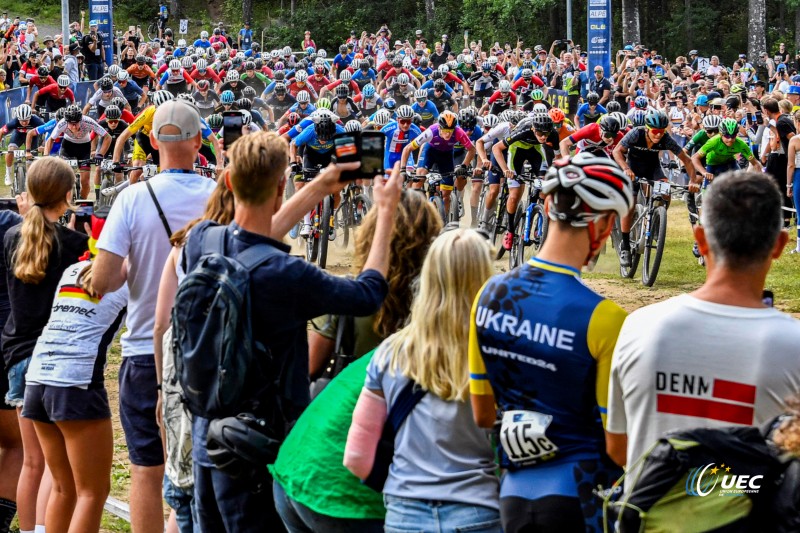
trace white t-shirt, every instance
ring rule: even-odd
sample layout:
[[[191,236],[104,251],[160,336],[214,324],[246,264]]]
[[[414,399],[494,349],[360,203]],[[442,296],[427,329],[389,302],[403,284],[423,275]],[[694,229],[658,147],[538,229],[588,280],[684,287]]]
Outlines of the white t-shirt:
[[[127,330],[121,338],[123,356],[154,354],[153,335],[155,311],[158,288],[164,265],[172,247],[158,212],[145,184],[140,182],[123,190],[115,201],[96,247],[123,257],[128,257],[128,275],[127,280],[130,292],[130,300],[126,322]],[[195,174],[171,172],[158,174],[149,180],[173,233],[203,214],[208,198],[216,186],[215,181]]]
[[[784,412],[786,397],[800,392],[800,321],[771,308],[753,309],[710,303],[685,294],[672,299],[642,308],[629,315],[623,325],[613,355],[609,393],[607,431],[614,433],[626,433],[628,465],[632,465],[658,438],[668,431],[702,427],[716,428],[734,425],[757,426]]]

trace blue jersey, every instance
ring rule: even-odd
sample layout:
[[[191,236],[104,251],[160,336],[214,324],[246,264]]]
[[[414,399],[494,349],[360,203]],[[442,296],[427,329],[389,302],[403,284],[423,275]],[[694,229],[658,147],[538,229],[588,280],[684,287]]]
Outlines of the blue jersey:
[[[351,78],[353,81],[364,80],[368,80],[373,83],[377,77],[374,70],[370,68],[367,72],[359,69],[355,71]]]
[[[318,139],[315,129],[315,125],[313,124],[306,127],[293,141],[296,146],[306,146],[310,149],[318,153],[328,153],[333,149],[334,143],[332,138],[322,142]],[[336,123],[336,134],[343,133],[345,132],[344,128]]]
[[[316,110],[314,104],[309,103],[304,110],[301,108],[299,102],[296,102],[290,107],[288,112],[296,112],[302,119],[308,116]]]
[[[51,133],[54,129],[59,120],[53,119],[42,125],[35,128],[36,134],[43,137],[45,141],[49,139]],[[53,145],[51,151],[51,153],[46,155],[57,155],[60,151],[61,143],[61,139],[54,140]]]
[[[580,122],[580,126],[584,126],[587,118],[595,118],[590,122],[594,122],[600,115],[608,113],[605,107],[599,104],[595,106],[595,110],[594,113],[590,113],[589,104],[585,103],[579,107],[576,115]]]
[[[430,126],[439,117],[439,113],[435,105],[430,100],[426,100],[425,105],[423,106],[416,102],[411,106],[415,113],[419,114],[425,127]]]
[[[129,78],[125,86],[121,86],[119,82],[114,85],[119,88],[126,100],[135,100],[142,96],[143,91],[136,82]]]
[[[387,170],[391,169],[395,161],[399,161],[401,155],[403,150],[410,142],[421,134],[420,128],[416,125],[412,123],[408,131],[404,132],[399,128],[399,123],[395,121],[391,121],[380,130],[386,137],[384,149],[384,166]],[[409,160],[412,165],[414,160]]]
[[[197,39],[192,45],[196,48],[202,48],[207,49],[211,47],[212,45],[208,39],[205,40],[201,39]]]
[[[433,81],[432,79],[427,81],[420,86],[420,89],[428,89],[429,94],[429,98],[430,98],[433,92],[434,79]],[[446,83],[445,88],[448,93],[452,93],[453,89],[450,85]]]
[[[306,117],[301,120],[298,124],[288,130],[285,134],[289,136],[290,140],[294,139],[303,131],[310,125],[314,124],[314,120],[310,117]]]

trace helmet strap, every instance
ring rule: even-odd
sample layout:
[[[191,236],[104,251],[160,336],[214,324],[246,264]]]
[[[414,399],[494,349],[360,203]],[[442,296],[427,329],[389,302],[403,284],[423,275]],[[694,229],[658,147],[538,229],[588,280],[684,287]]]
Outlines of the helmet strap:
[[[595,220],[590,220],[587,225],[587,229],[589,233],[590,245],[589,253],[584,261],[584,266],[588,265],[592,259],[592,258],[596,256],[598,251],[602,244],[608,237],[613,229],[613,225],[609,224],[605,231],[601,234],[595,237]],[[584,203],[584,210],[591,213],[591,209]],[[607,216],[607,214],[603,216]]]

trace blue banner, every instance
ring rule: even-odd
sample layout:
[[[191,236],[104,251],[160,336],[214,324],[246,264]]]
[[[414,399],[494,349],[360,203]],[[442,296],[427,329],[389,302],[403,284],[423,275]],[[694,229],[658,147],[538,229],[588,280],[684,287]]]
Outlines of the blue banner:
[[[552,89],[548,89],[545,99],[551,106],[559,108],[567,114],[569,110],[568,95],[567,91],[560,90],[550,88]]]
[[[594,67],[598,65],[603,66],[605,76],[610,78],[612,61],[611,42],[612,29],[611,8],[611,0],[588,0],[587,30],[588,34],[587,43],[588,60],[589,64],[588,69],[591,78]]]
[[[12,111],[18,106],[24,103],[27,93],[27,87],[21,87],[19,88],[11,89],[0,91],[0,124],[6,124],[13,116]],[[95,91],[93,86],[95,82],[90,81],[81,82],[72,87],[76,99],[76,103],[82,108]],[[31,97],[38,91],[34,88]]]
[[[114,43],[115,36],[113,30],[113,12],[111,0],[90,0],[90,20],[98,20],[98,31],[103,39],[105,51],[105,62],[107,66],[113,65]]]

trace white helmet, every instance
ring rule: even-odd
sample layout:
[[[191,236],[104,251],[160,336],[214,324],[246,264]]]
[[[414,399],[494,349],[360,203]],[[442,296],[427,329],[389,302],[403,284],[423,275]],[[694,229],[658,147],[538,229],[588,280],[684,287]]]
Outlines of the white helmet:
[[[345,125],[345,131],[348,132],[358,132],[362,131],[362,127],[361,123],[357,120],[353,119],[354,120],[349,120]]]
[[[200,36],[201,39],[205,39],[209,38],[209,33],[206,31],[201,31]]]
[[[208,64],[206,60],[204,59],[199,59],[197,62],[196,67],[198,71],[204,71],[208,68]]]
[[[155,92],[153,96],[153,104],[157,107],[165,103],[174,99],[174,95],[168,91],[164,90],[160,90]]]
[[[493,114],[488,114],[482,117],[482,126],[486,129],[490,129],[498,125],[500,121],[497,115]]]
[[[498,87],[499,91],[502,92],[510,92],[512,87],[510,81],[504,79],[499,82]]]
[[[117,77],[118,81],[125,81],[129,79],[129,75],[127,71],[123,70],[119,70],[121,71],[117,74]]]
[[[297,102],[302,103],[306,103],[310,102],[310,94],[306,91],[299,91],[297,94],[296,98]]]
[[[396,112],[396,117],[399,118],[408,119],[413,118],[414,112],[411,106],[407,105],[401,105]]]
[[[720,125],[722,121],[722,117],[718,115],[708,115],[703,118],[702,125],[704,129],[719,129]]]
[[[245,126],[249,125],[252,121],[252,116],[249,110],[241,110],[239,111],[242,115],[242,119],[243,117],[242,124]]]
[[[235,70],[231,70],[226,73],[225,81],[229,82],[234,81],[238,81],[240,78],[239,72]]]
[[[289,46],[285,46],[282,51],[283,55],[286,56],[290,56],[292,53],[291,47]]]
[[[488,58],[488,62],[493,65],[497,64],[498,62],[498,60],[496,56],[493,55]]]
[[[441,74],[445,74],[449,73],[450,69],[448,65],[447,64],[443,64],[438,67],[439,72],[443,73]]]
[[[172,59],[169,63],[169,69],[172,70],[180,70],[181,68],[181,63],[179,59]]]
[[[295,74],[295,80],[299,82],[304,82],[307,80],[308,76],[307,72],[303,70],[297,70]]]
[[[426,89],[417,89],[414,94],[415,99],[427,99],[428,95],[428,93]]]
[[[352,77],[352,73],[351,72],[347,70],[343,70],[339,75],[339,79],[343,82],[348,82],[350,81]]]
[[[184,69],[191,69],[193,65],[193,61],[191,57],[187,56],[186,56],[181,60],[181,64]]]
[[[538,103],[534,105],[532,109],[532,113],[540,114],[542,113],[547,114],[548,110],[547,106],[541,103]]]
[[[402,73],[397,76],[397,83],[401,85],[407,85],[410,81],[410,80],[407,74],[403,73]]]
[[[323,49],[319,49],[317,52],[317,57],[322,58],[324,58],[323,59],[327,57],[327,52]]]
[[[374,120],[375,124],[381,127],[385,126],[387,124],[391,121],[391,112],[386,109],[381,109],[375,113]]]
[[[278,50],[272,50],[270,53],[270,57],[273,59],[275,59],[279,57],[280,55],[280,51]]]
[[[58,75],[57,83],[59,87],[64,88],[69,87],[70,83],[70,80],[68,75],[63,74],[59,76]]]
[[[21,104],[16,108],[15,113],[17,119],[21,121],[30,120],[32,116],[32,109],[30,105],[25,104]]]
[[[408,69],[412,68],[413,64],[412,60],[410,57],[406,57],[403,61],[403,67],[407,69]]]
[[[179,39],[178,43],[178,47],[180,48],[184,48],[188,45],[187,44],[185,39]]]
[[[620,124],[620,129],[623,129],[627,127],[629,123],[627,115],[622,112],[616,111],[608,114],[613,118]],[[709,116],[714,116],[713,114]]]
[[[116,77],[122,69],[119,66],[115,64],[108,67],[108,71],[107,72],[109,76],[111,76]]]

